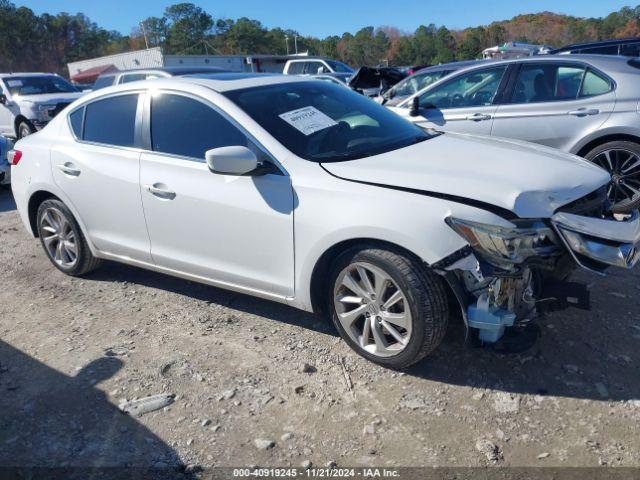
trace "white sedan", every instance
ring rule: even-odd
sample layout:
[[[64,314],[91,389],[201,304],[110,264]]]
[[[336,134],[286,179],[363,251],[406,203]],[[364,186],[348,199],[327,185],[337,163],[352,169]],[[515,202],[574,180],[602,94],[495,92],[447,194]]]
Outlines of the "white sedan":
[[[451,317],[461,316],[470,333],[485,344],[498,341],[507,328],[517,330],[537,316],[543,278],[565,278],[576,265],[599,272],[611,264],[628,269],[636,263],[640,224],[636,213],[619,222],[606,210],[607,172],[579,158],[547,148],[468,135],[426,132],[364,97],[337,85],[296,77],[222,74],[199,77],[145,81],[99,90],[73,103],[42,131],[19,141],[9,156],[12,164],[12,186],[18,209],[28,231],[40,240],[52,264],[67,275],[87,275],[105,258],[285,303],[330,316],[343,339],[362,356],[387,367],[403,368],[417,361],[439,346]]]

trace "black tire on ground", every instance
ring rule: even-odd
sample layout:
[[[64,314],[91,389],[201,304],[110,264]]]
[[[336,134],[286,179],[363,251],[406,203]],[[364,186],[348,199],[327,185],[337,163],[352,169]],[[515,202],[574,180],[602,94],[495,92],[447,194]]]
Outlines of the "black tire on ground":
[[[78,224],[73,215],[63,202],[57,199],[48,199],[41,203],[37,212],[37,222],[38,234],[45,253],[53,265],[65,274],[72,276],[82,276],[98,268],[101,264],[103,260],[94,257]],[[66,268],[60,264],[56,263],[49,253],[44,243],[42,218],[45,210],[52,207],[57,209],[64,217],[69,224],[75,236],[77,252],[77,260],[71,268]]]
[[[374,245],[362,245],[346,251],[336,258],[331,267],[327,292],[329,312],[335,325],[341,336],[353,350],[365,358],[386,368],[403,369],[419,361],[438,347],[445,335],[449,317],[449,305],[444,280],[425,266],[420,260],[400,250],[384,248]],[[412,331],[409,341],[403,350],[394,356],[383,357],[368,352],[350,338],[339,321],[333,299],[334,287],[340,273],[353,262],[363,262],[371,264],[385,271],[404,293],[409,303],[412,319]]]
[[[623,170],[636,163],[634,159],[627,161],[633,155],[640,160],[640,144],[630,141],[614,141],[605,143],[594,148],[585,155],[586,159],[606,169],[612,176],[612,180],[609,187],[609,197],[613,204],[613,213],[628,213],[635,209],[640,207],[640,193],[633,194],[629,187],[640,190],[640,164],[628,171]],[[605,154],[608,150],[611,162],[611,168]],[[629,183],[628,187],[624,186],[625,181]],[[621,175],[627,175],[626,179]]]
[[[27,120],[21,120],[17,127],[16,134],[18,139],[24,138],[25,137],[33,133],[35,133],[36,130],[34,126]]]

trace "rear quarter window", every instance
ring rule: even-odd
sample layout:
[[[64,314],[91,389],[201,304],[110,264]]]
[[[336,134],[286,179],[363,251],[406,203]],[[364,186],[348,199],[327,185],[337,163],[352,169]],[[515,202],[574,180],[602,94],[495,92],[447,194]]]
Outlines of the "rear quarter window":
[[[84,117],[84,107],[76,110],[69,115],[69,122],[72,130],[77,139],[82,139],[82,132]]]
[[[599,95],[609,92],[612,87],[611,82],[607,79],[596,73],[588,69],[583,80],[580,97],[585,97]]]

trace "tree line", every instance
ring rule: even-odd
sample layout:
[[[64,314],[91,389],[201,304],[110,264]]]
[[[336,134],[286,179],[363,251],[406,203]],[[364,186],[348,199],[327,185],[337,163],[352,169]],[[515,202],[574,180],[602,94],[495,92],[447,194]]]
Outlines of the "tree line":
[[[559,46],[570,43],[600,39],[640,36],[640,7],[625,7],[602,18],[582,18],[546,12],[516,16],[512,19],[460,30],[452,30],[426,22],[413,32],[406,32],[391,26],[367,26],[354,33],[347,32],[322,38],[307,36],[290,29],[268,28],[257,20],[244,17],[237,19],[216,17],[193,3],[180,3],[167,7],[162,16],[145,18],[127,35],[104,29],[81,13],[37,14],[27,7],[17,7],[9,0],[0,0],[0,71],[49,71],[66,74],[66,64],[74,61],[149,47],[161,47],[166,54],[209,54],[224,55],[247,54],[280,54],[293,53],[296,42],[298,51],[335,58],[353,66],[385,64],[392,65],[424,65],[476,58],[484,48],[512,41]]]

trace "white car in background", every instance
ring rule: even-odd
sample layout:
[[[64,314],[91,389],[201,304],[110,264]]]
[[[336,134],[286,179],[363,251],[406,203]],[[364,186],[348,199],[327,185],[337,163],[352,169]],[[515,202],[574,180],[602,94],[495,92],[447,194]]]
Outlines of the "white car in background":
[[[318,57],[302,57],[298,59],[287,60],[283,69],[283,74],[298,75],[318,75],[330,73],[338,76],[346,82],[354,74],[354,70],[349,66],[339,61]]]
[[[507,328],[519,329],[539,315],[538,303],[551,278],[564,278],[577,266],[600,272],[611,265],[630,269],[637,261],[640,223],[637,212],[620,222],[608,212],[605,187],[610,178],[604,170],[582,159],[544,147],[468,135],[429,133],[364,97],[338,85],[294,77],[219,74],[203,78],[162,79],[108,88],[87,95],[51,122],[43,131],[19,141],[11,153],[13,190],[19,213],[28,231],[39,239],[53,265],[68,275],[83,275],[98,267],[102,259],[113,260],[277,301],[330,316],[343,339],[362,356],[387,367],[404,368],[433,351],[443,339],[450,316],[460,313],[470,333],[486,344],[498,341]]]
[[[83,95],[76,87],[58,75],[46,73],[12,73],[10,74],[0,74],[0,134],[17,138],[22,138],[42,128],[70,103]]]

